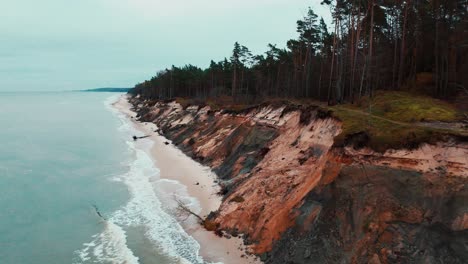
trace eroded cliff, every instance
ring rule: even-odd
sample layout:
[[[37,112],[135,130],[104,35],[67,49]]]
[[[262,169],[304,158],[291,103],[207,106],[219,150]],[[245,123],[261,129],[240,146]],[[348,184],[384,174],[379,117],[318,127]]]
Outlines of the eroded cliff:
[[[341,122],[317,107],[293,107],[285,105],[262,105],[241,111],[213,111],[207,106],[191,106],[184,108],[176,102],[153,102],[132,98],[132,102],[139,115],[140,120],[155,123],[162,134],[195,159],[213,168],[218,175],[223,189],[224,200],[219,210],[209,216],[218,228],[235,235],[243,234],[252,245],[250,249],[268,263],[461,263],[468,258],[468,193],[466,185],[468,181],[468,145],[464,142],[451,140],[433,145],[424,144],[413,150],[389,150],[381,154],[367,148],[355,149],[351,146],[336,146],[334,138],[341,133]]]

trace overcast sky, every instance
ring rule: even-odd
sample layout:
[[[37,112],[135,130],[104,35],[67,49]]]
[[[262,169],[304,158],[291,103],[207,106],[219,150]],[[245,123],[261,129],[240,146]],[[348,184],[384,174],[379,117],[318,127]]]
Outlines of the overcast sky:
[[[204,67],[208,65],[211,59],[217,61],[229,56],[234,42],[238,41],[252,50],[256,54],[265,52],[267,43],[277,44],[283,48],[287,40],[296,37],[296,20],[304,16],[309,6],[328,21],[329,17],[329,9],[320,5],[320,0],[75,0],[0,0],[0,91],[74,90],[101,87],[132,87],[135,83],[151,78],[156,72],[172,65],[183,65],[189,63]]]

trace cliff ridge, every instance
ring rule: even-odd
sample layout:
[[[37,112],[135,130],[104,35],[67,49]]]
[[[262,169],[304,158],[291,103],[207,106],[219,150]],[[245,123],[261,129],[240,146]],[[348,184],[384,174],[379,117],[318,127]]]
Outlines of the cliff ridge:
[[[204,105],[183,106],[175,101],[152,101],[133,96],[131,100],[141,121],[155,123],[161,133],[191,157],[211,167],[218,175],[224,199],[220,209],[208,216],[217,228],[233,235],[242,234],[251,245],[252,253],[258,254],[267,263],[461,263],[468,258],[468,204],[467,180],[468,176],[468,143],[455,137],[449,137],[437,142],[423,143],[408,149],[390,149],[379,151],[358,144],[353,139],[337,145],[336,140],[343,133],[343,122],[318,106],[292,106],[285,104],[265,104],[237,111],[218,110]]]

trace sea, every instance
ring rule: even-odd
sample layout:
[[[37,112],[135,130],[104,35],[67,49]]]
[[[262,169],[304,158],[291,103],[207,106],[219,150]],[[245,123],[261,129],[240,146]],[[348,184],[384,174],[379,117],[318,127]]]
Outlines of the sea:
[[[205,263],[199,254],[200,244],[184,231],[171,208],[166,208],[165,203],[156,191],[159,180],[159,171],[145,150],[132,140],[132,136],[139,134],[124,115],[115,110],[111,105],[123,94],[82,92],[1,92],[0,100],[0,264],[30,264],[105,263],[127,264],[142,263],[168,264],[177,263]]]

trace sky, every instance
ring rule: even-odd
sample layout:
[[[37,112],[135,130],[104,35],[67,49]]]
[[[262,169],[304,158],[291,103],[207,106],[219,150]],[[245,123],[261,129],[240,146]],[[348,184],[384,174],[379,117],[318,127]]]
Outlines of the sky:
[[[255,54],[265,53],[268,42],[283,48],[287,40],[297,37],[296,28],[296,21],[305,15],[309,6],[320,16],[329,22],[330,18],[328,7],[320,5],[321,0],[74,0],[0,0],[0,91],[53,91],[85,89],[103,87],[133,87],[136,83],[149,79],[159,71],[174,65],[181,66],[189,63],[206,68],[211,60],[218,61],[230,56],[234,42],[238,42],[246,46]]]

